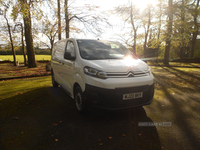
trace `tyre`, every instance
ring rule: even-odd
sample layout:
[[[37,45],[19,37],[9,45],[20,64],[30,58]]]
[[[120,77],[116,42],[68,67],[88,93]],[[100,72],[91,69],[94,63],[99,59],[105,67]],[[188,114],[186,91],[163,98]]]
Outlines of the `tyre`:
[[[86,108],[84,99],[82,91],[80,87],[78,85],[75,89],[75,93],[74,98],[76,106],[76,110],[77,109],[79,113],[81,113],[85,112]]]
[[[52,78],[52,83],[53,87],[58,87],[59,84],[55,81],[54,74],[52,70],[51,74]]]

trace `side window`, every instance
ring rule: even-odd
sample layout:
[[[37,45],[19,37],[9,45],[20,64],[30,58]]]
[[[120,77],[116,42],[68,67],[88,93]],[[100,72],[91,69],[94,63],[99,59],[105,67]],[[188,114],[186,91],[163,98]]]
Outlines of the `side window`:
[[[53,58],[60,59],[64,58],[63,57],[63,52],[66,46],[66,40],[61,40],[63,41],[58,41],[58,42],[54,44],[53,50],[52,54]]]
[[[72,41],[68,41],[67,44],[65,52],[69,52],[73,58],[74,56],[75,58],[75,47],[73,42]]]

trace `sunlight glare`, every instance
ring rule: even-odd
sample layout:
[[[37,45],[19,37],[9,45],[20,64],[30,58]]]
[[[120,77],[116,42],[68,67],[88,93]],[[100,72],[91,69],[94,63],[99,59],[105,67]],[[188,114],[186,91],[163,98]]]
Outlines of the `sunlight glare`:
[[[150,4],[154,6],[157,4],[157,0],[132,0],[132,3],[136,5],[138,8],[145,9],[146,8],[148,4]]]
[[[134,57],[128,56],[124,58],[124,62],[125,66],[134,66],[138,64],[138,61],[133,58]]]

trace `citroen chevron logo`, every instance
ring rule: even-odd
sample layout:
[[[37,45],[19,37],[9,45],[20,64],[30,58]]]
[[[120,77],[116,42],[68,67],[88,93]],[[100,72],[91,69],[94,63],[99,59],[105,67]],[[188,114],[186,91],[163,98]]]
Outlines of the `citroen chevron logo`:
[[[128,73],[128,77],[134,77],[134,73],[130,71]]]

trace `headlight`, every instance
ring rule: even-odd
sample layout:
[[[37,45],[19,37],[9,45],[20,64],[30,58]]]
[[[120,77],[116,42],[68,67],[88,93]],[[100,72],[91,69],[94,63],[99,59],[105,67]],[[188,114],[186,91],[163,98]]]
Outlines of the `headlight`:
[[[106,79],[107,77],[106,73],[102,71],[97,70],[93,68],[88,67],[84,67],[84,73],[91,76],[103,79]]]
[[[148,73],[150,76],[152,73],[151,68],[149,66]]]

